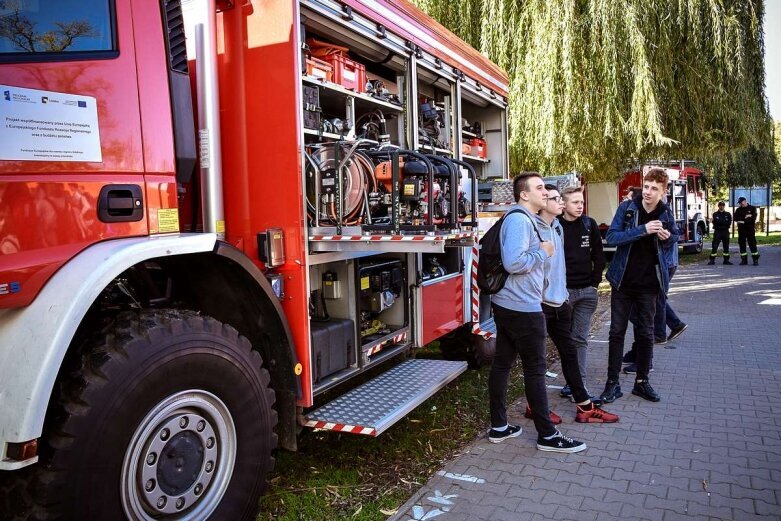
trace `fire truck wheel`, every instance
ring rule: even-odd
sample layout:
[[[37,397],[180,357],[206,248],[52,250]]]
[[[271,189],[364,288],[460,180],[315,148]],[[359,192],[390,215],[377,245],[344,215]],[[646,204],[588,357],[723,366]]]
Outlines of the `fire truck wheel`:
[[[259,500],[274,462],[271,451],[276,447],[274,393],[259,354],[251,349],[250,342],[230,326],[192,312],[172,310],[123,314],[101,335],[103,339],[89,344],[66,376],[60,378],[55,404],[50,406],[41,447],[41,462],[25,470],[32,475],[17,478],[27,482],[27,501],[16,506],[11,519],[108,519],[152,520],[255,519]]]

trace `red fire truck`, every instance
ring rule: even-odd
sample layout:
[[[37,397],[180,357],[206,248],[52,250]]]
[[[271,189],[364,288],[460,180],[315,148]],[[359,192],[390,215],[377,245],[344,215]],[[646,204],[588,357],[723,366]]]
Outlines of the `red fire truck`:
[[[466,369],[464,362],[415,359],[413,349],[460,329],[474,327],[471,276],[480,180],[508,177],[506,104],[507,75],[405,0],[55,0],[0,1],[0,457],[0,519],[252,519],[277,447],[293,450],[302,427],[376,436]]]

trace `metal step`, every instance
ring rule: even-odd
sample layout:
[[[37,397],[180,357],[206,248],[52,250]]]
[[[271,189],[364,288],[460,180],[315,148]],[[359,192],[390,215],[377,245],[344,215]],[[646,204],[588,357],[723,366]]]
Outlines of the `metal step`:
[[[446,385],[467,369],[467,363],[462,361],[453,361],[414,359],[402,363],[323,406],[305,415],[305,426],[320,429],[367,435],[376,437]]]

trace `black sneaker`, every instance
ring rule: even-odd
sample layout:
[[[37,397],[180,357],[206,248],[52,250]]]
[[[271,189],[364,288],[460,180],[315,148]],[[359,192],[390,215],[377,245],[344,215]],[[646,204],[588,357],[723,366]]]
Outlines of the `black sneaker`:
[[[618,381],[608,381],[603,392],[600,397],[601,401],[604,403],[610,403],[614,402],[618,398],[624,395],[621,391],[620,385]]]
[[[655,337],[654,342],[654,344],[661,345],[663,345],[667,343],[668,341],[668,339],[663,336],[661,337]]]
[[[564,453],[574,453],[583,451],[587,448],[586,444],[582,442],[574,440],[563,435],[557,430],[555,434],[548,439],[538,436],[537,445],[537,450]]]
[[[633,389],[632,394],[639,396],[647,400],[654,402],[659,402],[661,399],[659,395],[655,391],[647,380],[641,381],[636,381]]]
[[[626,365],[623,369],[624,374],[636,374],[637,372],[637,365],[638,364],[634,363],[630,364]],[[649,370],[649,372],[653,372],[654,370],[653,366],[651,366]]]
[[[636,359],[636,353],[634,349],[630,349],[630,350],[626,352],[623,356],[623,360],[622,358],[623,363],[635,363]]]
[[[522,427],[514,425],[509,425],[506,429],[502,431],[498,431],[492,428],[488,432],[488,438],[490,442],[495,443],[499,443],[507,439],[517,437],[522,434]]]
[[[569,385],[564,385],[559,394],[563,398],[568,398],[572,400],[572,391]]]
[[[706,264],[709,265],[715,265],[715,261],[714,259],[710,259],[708,263]]]
[[[760,256],[758,255],[754,256],[753,257],[753,264],[754,266],[758,266],[758,261]]]
[[[673,340],[677,338],[687,329],[688,325],[684,323],[682,323],[677,327],[672,329],[670,334],[667,339],[668,342]]]

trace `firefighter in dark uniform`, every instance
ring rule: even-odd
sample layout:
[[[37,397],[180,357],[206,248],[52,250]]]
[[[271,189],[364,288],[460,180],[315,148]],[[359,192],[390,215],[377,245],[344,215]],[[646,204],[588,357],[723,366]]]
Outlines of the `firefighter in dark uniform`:
[[[718,202],[718,211],[714,212],[712,216],[712,223],[714,231],[714,235],[712,243],[712,250],[710,254],[710,258],[709,265],[714,265],[717,254],[718,247],[721,242],[722,246],[723,265],[733,265],[729,260],[730,255],[729,251],[730,233],[730,227],[732,223],[732,217],[729,212],[725,211],[725,201]]]
[[[751,253],[754,266],[758,265],[758,261],[760,256],[757,249],[755,234],[756,208],[748,203],[745,197],[740,197],[738,200],[739,207],[735,210],[733,218],[738,228],[738,237],[741,259],[740,265],[748,265],[746,246],[747,242]]]

